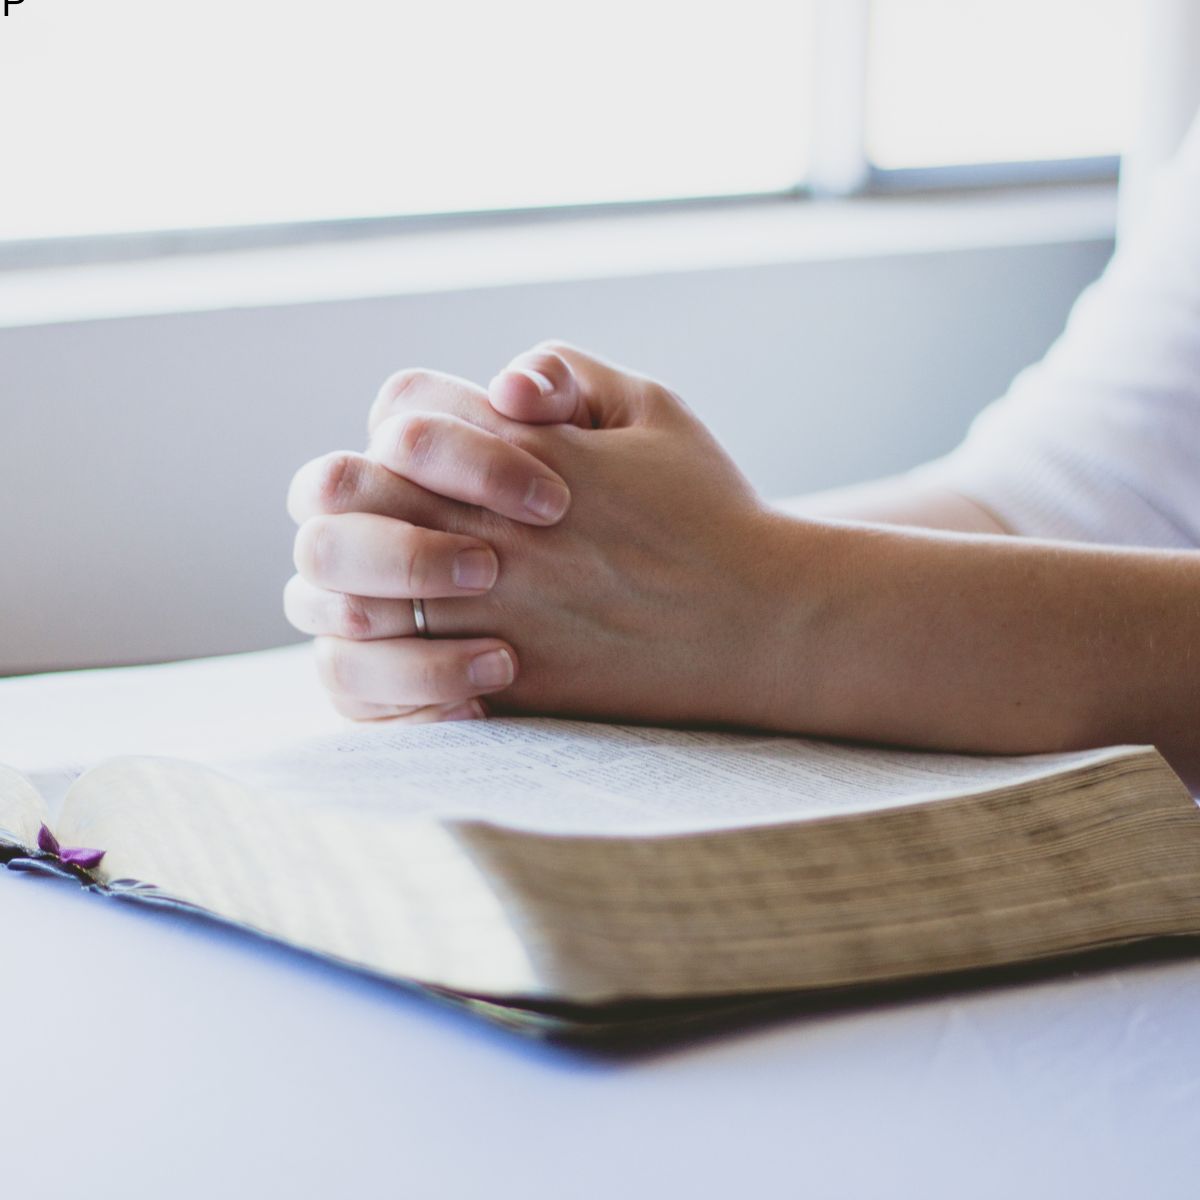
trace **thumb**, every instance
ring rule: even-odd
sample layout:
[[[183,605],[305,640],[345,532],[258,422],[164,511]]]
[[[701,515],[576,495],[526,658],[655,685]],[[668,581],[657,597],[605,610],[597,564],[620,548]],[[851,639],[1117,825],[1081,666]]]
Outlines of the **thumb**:
[[[565,343],[554,342],[542,344],[517,356],[489,385],[489,400],[496,411],[513,420],[534,424],[570,423],[583,428],[608,428],[626,424],[637,405],[630,402],[648,381],[616,367]]]
[[[590,429],[593,423],[578,380],[565,358],[547,343],[519,355],[494,377],[489,385],[489,401],[496,411],[513,420],[529,424],[556,424],[569,423]]]

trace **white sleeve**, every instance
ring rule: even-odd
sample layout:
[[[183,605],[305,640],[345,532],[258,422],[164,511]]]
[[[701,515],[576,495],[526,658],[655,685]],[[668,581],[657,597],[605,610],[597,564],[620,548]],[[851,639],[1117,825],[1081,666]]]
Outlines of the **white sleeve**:
[[[1173,163],[1160,174],[1138,225],[1122,243],[1103,276],[1080,297],[1061,336],[1042,361],[1019,375],[1006,395],[978,416],[963,444],[948,456],[912,473],[914,478],[948,487],[986,506],[1018,535],[1152,547],[1200,547],[1200,118]]]

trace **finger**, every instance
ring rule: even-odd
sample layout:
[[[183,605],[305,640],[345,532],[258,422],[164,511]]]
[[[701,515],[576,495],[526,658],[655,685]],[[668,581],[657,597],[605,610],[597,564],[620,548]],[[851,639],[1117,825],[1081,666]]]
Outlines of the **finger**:
[[[289,622],[301,632],[314,636],[332,636],[363,641],[417,636],[412,599],[390,599],[343,593],[315,586],[299,575],[294,575],[284,588],[284,611]],[[425,604],[427,626],[432,637],[458,637],[479,636],[491,630],[495,623],[495,611],[472,604],[469,598],[463,597],[448,605],[438,601]]]
[[[436,496],[360,454],[347,451],[336,451],[312,460],[297,471],[290,485],[287,504],[290,516],[299,525],[313,516],[350,512],[363,512],[405,519],[414,524],[434,528],[446,528],[450,507],[444,499]]]
[[[645,376],[625,369],[564,342],[543,342],[533,349],[535,353],[555,356],[563,362],[573,378],[573,387],[588,416],[585,427],[604,429],[620,428],[654,419],[683,404],[678,398],[666,388]]]
[[[428,491],[486,509],[526,524],[549,525],[564,517],[570,503],[570,492],[561,478],[533,455],[488,431],[452,415],[439,412],[414,412],[391,417],[376,428],[367,457]]]
[[[337,696],[375,704],[403,706],[449,705],[508,688],[517,675],[517,656],[507,644],[494,638],[432,640],[407,638],[365,642],[332,637],[318,637],[315,642],[318,671],[325,688]]]
[[[486,392],[475,384],[455,376],[423,369],[407,369],[395,373],[385,381],[372,405],[368,420],[368,432],[372,436],[380,425],[394,416],[416,410],[425,411],[430,410],[446,412],[487,428],[498,430],[503,424],[488,404]]]
[[[487,715],[481,701],[472,699],[466,702],[418,707],[374,704],[334,695],[330,699],[335,709],[343,716],[355,721],[393,721],[399,724],[413,724],[482,719]]]
[[[549,349],[536,348],[517,356],[489,384],[489,401],[496,411],[513,420],[531,424],[571,423],[583,428],[592,428],[592,417],[574,374],[562,356]]]
[[[302,577],[319,588],[362,596],[388,598],[431,598],[482,594],[493,586],[499,574],[499,561],[491,547],[476,538],[417,527],[395,519],[367,513],[346,513],[309,518],[297,532],[294,548],[295,566]]]
[[[382,599],[336,592],[315,586],[299,575],[294,575],[284,588],[284,612],[289,622],[298,630],[309,635],[327,635],[360,640],[416,636],[412,599]]]
[[[426,706],[401,717],[400,722],[406,724],[453,722],[485,719],[487,715],[483,702],[476,698],[465,702],[438,706]]]
[[[337,712],[346,718],[357,721],[368,721],[393,719],[421,711],[417,706],[405,706],[378,704],[336,694],[330,694],[330,701]]]

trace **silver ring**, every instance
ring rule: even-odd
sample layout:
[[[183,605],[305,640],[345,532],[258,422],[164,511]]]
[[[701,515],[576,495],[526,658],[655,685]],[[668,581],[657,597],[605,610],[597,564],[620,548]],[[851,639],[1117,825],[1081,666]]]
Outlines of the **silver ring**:
[[[411,601],[412,605],[414,622],[417,636],[424,638],[431,637],[424,608],[424,603],[422,599],[413,598]]]

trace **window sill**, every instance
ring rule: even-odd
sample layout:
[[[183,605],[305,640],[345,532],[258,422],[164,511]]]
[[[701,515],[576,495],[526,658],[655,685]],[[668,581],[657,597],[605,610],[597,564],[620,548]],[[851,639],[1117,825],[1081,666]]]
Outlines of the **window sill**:
[[[0,328],[178,313],[281,306],[577,280],[630,277],[760,265],[933,253],[976,247],[1104,240],[1114,237],[1117,189],[1110,182],[949,194],[828,201],[755,201],[703,210],[690,209],[418,232],[377,239],[175,257],[128,263],[0,271]]]

